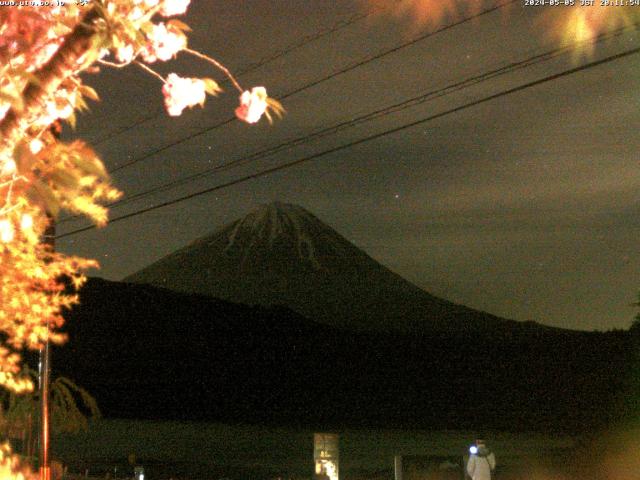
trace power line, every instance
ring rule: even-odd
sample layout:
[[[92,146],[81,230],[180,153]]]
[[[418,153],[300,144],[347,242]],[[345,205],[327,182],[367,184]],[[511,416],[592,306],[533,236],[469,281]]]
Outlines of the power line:
[[[319,39],[348,27],[380,11],[388,9],[388,7],[383,7],[367,13],[353,15],[347,20],[337,22],[333,27],[321,29],[315,33],[302,37],[298,42],[284,48],[284,49],[247,66],[239,70],[234,74],[238,77],[249,73],[258,69],[263,66],[287,55],[292,52],[309,44]],[[102,144],[123,133],[158,117],[165,112],[161,107],[154,112],[140,119],[129,125],[117,129],[91,142],[94,146]],[[228,83],[227,78],[221,83]]]
[[[347,66],[333,73],[299,88],[289,92],[286,96],[292,96],[314,86],[334,78],[371,62],[382,58],[386,56],[397,52],[405,48],[416,44],[437,34],[444,32],[501,9],[520,0],[509,0],[501,4],[496,5],[453,23],[444,26],[438,29],[419,36],[414,39],[378,53],[355,63]]]
[[[458,21],[442,27],[434,31],[419,36],[414,39],[391,48],[366,58],[304,85],[277,97],[281,101],[292,96],[351,71],[362,66],[396,52],[400,50],[443,32],[476,19],[480,17],[491,13],[521,0],[509,0],[501,4],[487,9]],[[235,116],[226,119],[214,125],[205,128],[149,152],[137,158],[123,164],[110,170],[109,173],[114,173],[151,157],[168,149],[228,124],[236,120]]]
[[[388,9],[389,7],[382,7],[367,13],[359,14],[354,14],[349,20],[338,22],[333,28],[321,30],[314,34],[302,38],[298,43],[286,48],[280,52],[274,54],[266,58],[255,64],[250,65],[239,71],[237,75],[242,75],[253,71],[267,63],[269,63],[290,53],[316,40],[335,32],[339,31],[360,21],[372,15]]]
[[[560,47],[504,66],[469,78],[383,108],[294,139],[214,167],[147,190],[107,205],[107,207],[118,207],[156,193],[169,190],[221,171],[225,171],[266,157],[287,149],[321,138],[334,134],[340,131],[423,103],[464,89],[482,82],[547,61],[581,47],[584,43],[594,44],[616,37],[631,29],[637,28],[640,24],[633,24],[612,31],[600,34],[586,41],[577,42],[572,45]],[[61,223],[82,217],[78,215],[65,218],[58,222]]]
[[[506,96],[580,72],[636,54],[640,52],[640,47],[630,50],[595,61],[551,75],[475,100],[454,108],[375,134],[311,155],[248,175],[184,196],[114,218],[109,223],[113,223],[185,201],[190,199],[280,171],[367,142],[441,118],[479,105]],[[97,228],[92,225],[56,236],[56,239],[62,238]]]

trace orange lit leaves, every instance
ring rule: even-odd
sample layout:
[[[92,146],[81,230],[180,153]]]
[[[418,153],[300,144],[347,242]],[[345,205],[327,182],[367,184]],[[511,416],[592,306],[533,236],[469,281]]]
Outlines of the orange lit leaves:
[[[13,454],[9,443],[0,445],[0,478],[3,480],[39,480],[39,475],[33,472],[27,467],[22,466],[18,455]]]

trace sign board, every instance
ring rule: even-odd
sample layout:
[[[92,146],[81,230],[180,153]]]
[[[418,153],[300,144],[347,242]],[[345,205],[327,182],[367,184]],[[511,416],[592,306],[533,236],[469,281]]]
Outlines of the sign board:
[[[330,433],[314,433],[314,452],[315,474],[315,479],[334,480],[339,480],[339,435]]]

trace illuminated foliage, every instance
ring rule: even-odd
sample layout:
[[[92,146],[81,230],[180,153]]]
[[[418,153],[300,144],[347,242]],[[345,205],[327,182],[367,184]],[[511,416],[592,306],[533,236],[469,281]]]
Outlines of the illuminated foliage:
[[[11,448],[8,443],[0,445],[0,478],[8,480],[39,480],[39,475],[33,472],[28,468],[21,464],[18,457],[12,454]]]
[[[0,8],[0,339],[0,384],[8,389],[2,421],[5,426],[34,400],[29,394],[20,402],[14,394],[33,390],[33,376],[23,373],[19,352],[24,349],[38,349],[47,341],[61,344],[65,339],[58,329],[63,323],[62,311],[79,301],[75,293],[85,280],[83,270],[98,266],[96,261],[56,253],[44,235],[62,210],[86,216],[99,226],[107,224],[107,210],[103,204],[117,199],[121,193],[112,186],[106,169],[94,151],[82,141],[66,143],[59,140],[59,120],[75,126],[75,112],[87,108],[86,100],[99,101],[98,93],[82,83],[81,73],[97,73],[101,66],[120,68],[133,63],[160,79],[168,114],[179,115],[184,108],[203,104],[207,94],[215,95],[222,91],[213,79],[184,79],[173,73],[165,79],[150,68],[147,64],[169,60],[183,52],[207,61],[224,72],[239,92],[244,91],[227,69],[208,56],[187,48],[188,26],[171,16],[184,14],[191,0],[93,0],[89,2],[67,2],[60,6],[30,6]],[[54,426],[61,421],[67,429],[81,427],[86,420],[73,401],[77,395],[93,415],[98,413],[94,400],[64,377],[52,384]],[[20,469],[7,445],[0,448],[0,479],[34,478],[29,471]],[[283,108],[264,91],[262,112],[270,119],[268,109],[280,114]],[[252,120],[258,121],[254,107]],[[67,412],[59,419],[56,412]]]
[[[441,24],[447,19],[455,19],[468,10],[475,11],[481,7],[482,0],[469,0],[465,1],[451,0],[364,0],[367,4],[368,8],[375,12],[387,13],[400,18],[409,18],[418,27],[426,24],[432,26]]]
[[[179,115],[184,108],[204,103],[207,94],[216,95],[221,90],[213,79],[182,78],[174,73],[164,78],[152,70],[148,64],[173,59],[180,51],[203,59],[221,69],[240,92],[244,91],[230,73],[214,59],[187,48],[188,26],[172,17],[186,12],[190,0],[93,0],[84,6],[68,1],[64,6],[0,8],[0,332],[4,341],[0,346],[0,384],[15,392],[23,392],[34,388],[29,377],[22,377],[19,352],[23,349],[39,349],[47,340],[61,344],[65,338],[57,331],[63,322],[62,311],[79,301],[74,293],[85,281],[82,271],[97,266],[96,261],[58,254],[44,239],[49,224],[64,210],[84,215],[101,227],[108,221],[104,203],[115,201],[121,194],[112,184],[103,163],[93,150],[82,141],[61,142],[51,127],[54,122],[63,120],[75,126],[75,112],[87,108],[86,99],[98,101],[98,94],[82,82],[80,72],[97,73],[102,66],[120,68],[130,64],[137,64],[161,80],[167,110],[170,115]],[[281,114],[280,103],[266,97],[266,90],[261,98],[262,112],[269,118],[268,110]],[[255,108],[251,120],[258,120]]]
[[[545,6],[558,5],[554,8],[544,8],[536,7],[537,3],[531,2],[531,9],[538,9],[541,13],[541,26],[553,42],[560,41],[565,45],[577,43],[577,57],[592,53],[593,45],[592,40],[600,34],[611,31],[622,26],[631,26],[640,19],[640,9],[620,0],[550,0],[545,0]],[[363,0],[367,9],[377,13],[389,14],[397,17],[410,19],[414,29],[426,26],[442,26],[447,20],[451,22],[460,20],[463,16],[472,15],[495,6],[510,6],[513,2],[509,0],[499,0],[495,2],[486,0]],[[522,4],[526,6],[527,2],[522,0]]]
[[[579,46],[576,57],[593,54],[594,43],[590,41],[603,33],[612,31],[624,26],[630,26],[639,19],[637,7],[622,6],[620,1],[611,0],[611,6],[605,6],[603,2],[608,2],[608,0],[597,0],[590,6],[579,6],[580,0],[576,0],[577,5],[548,13],[551,34],[554,39],[559,39],[564,45],[577,42]]]

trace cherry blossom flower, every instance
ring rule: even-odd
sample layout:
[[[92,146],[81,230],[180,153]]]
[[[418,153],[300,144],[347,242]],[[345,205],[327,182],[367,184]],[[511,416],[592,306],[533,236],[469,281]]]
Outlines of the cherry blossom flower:
[[[68,119],[74,112],[77,96],[76,90],[70,91],[62,88],[55,92],[52,98],[45,103],[45,112],[37,121],[37,125],[49,125],[58,119]]]
[[[240,97],[240,105],[236,108],[235,113],[239,119],[251,124],[259,121],[261,117],[265,112],[268,106],[267,99],[268,98],[266,90],[264,87],[255,87],[250,91],[244,91]]]
[[[149,43],[141,53],[145,61],[151,63],[155,62],[156,60],[167,61],[177,54],[181,50],[186,48],[186,38],[182,32],[169,28],[163,23],[153,25],[151,33],[147,35]]]
[[[116,51],[116,59],[120,62],[125,63],[129,63],[133,60],[134,56],[134,49],[132,45],[129,44],[119,48]]]
[[[184,108],[191,107],[197,104],[203,105],[206,97],[205,84],[203,80],[196,78],[183,78],[174,73],[170,73],[162,89],[163,94],[167,111],[171,116],[180,116]]]
[[[191,0],[164,0],[162,7],[160,11],[161,15],[165,16],[169,16],[180,15],[185,13],[189,5]]]
[[[139,20],[144,17],[147,12],[151,9],[156,7],[160,0],[133,0],[133,8],[128,12],[128,16],[130,20],[135,21]]]
[[[143,8],[135,6],[131,11],[129,15],[129,19],[132,21],[137,21],[144,17],[145,13],[145,11]]]

